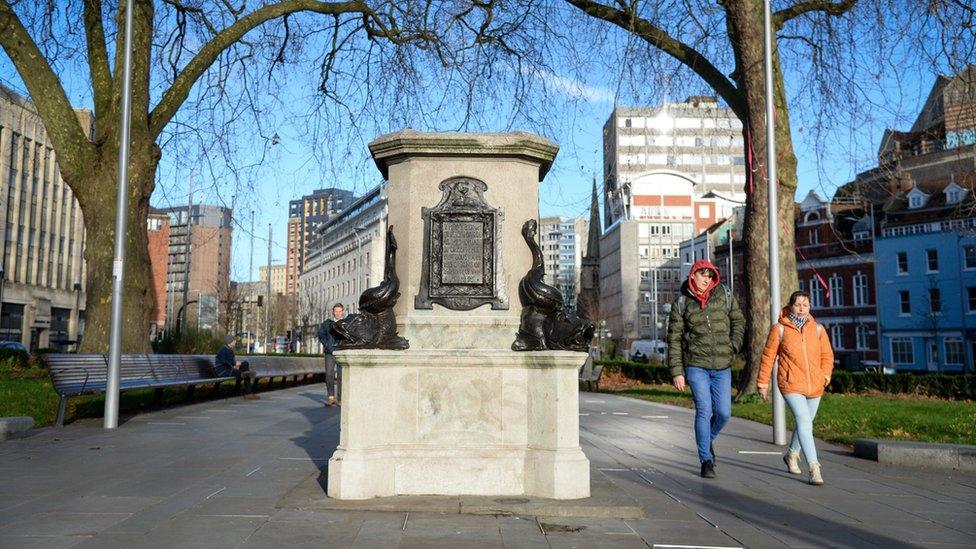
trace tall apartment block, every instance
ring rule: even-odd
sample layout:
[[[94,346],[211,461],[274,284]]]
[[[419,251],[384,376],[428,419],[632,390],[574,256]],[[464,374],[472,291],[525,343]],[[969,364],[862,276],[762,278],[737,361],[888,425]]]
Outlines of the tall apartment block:
[[[680,244],[731,215],[745,200],[746,169],[743,152],[742,125],[729,108],[719,106],[714,96],[694,96],[681,103],[670,103],[654,108],[615,108],[604,126],[604,209],[605,231],[600,240],[600,312],[621,354],[637,339],[663,339],[668,308],[682,284]]]
[[[85,229],[79,204],[58,170],[57,159],[40,117],[29,100],[0,85],[0,226],[0,332],[0,340],[19,341],[32,350],[46,347],[67,350],[74,348],[83,336],[86,276],[84,261]],[[81,126],[91,133],[92,117],[90,111],[76,111]]]
[[[575,310],[580,276],[582,258],[586,253],[586,238],[588,230],[588,221],[580,216],[576,218],[555,216],[540,218],[540,245],[544,258],[546,282],[560,290],[563,296],[564,307]]]
[[[730,109],[720,106],[714,96],[693,96],[681,103],[669,103],[653,108],[615,108],[604,126],[604,171],[605,225],[609,227],[616,219],[627,217],[627,184],[650,172],[671,172],[683,175],[694,183],[694,195],[701,196],[711,192],[728,199],[741,202],[745,200],[744,187],[746,180],[746,171],[741,123]]]
[[[230,259],[232,239],[232,209],[207,204],[153,210],[148,221],[153,292],[157,297],[153,318],[155,331],[174,329],[178,316],[200,329],[212,330],[225,327],[221,320],[231,299],[230,272]],[[165,254],[160,243],[163,231],[167,232]],[[166,272],[165,278],[156,275],[157,272]],[[189,256],[186,250],[189,238]],[[157,296],[165,297],[161,303]],[[163,289],[157,286],[164,283]],[[184,295],[186,307],[184,312]]]
[[[289,202],[289,213],[286,261],[287,282],[286,283],[287,295],[294,295],[297,289],[298,277],[303,271],[307,259],[310,242],[324,224],[355,201],[357,197],[350,191],[334,188],[317,189],[311,194]]]

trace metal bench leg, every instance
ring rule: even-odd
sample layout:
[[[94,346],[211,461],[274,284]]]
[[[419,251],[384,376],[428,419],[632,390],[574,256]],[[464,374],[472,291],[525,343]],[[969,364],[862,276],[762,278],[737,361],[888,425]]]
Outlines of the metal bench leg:
[[[163,388],[157,388],[153,390],[153,396],[150,404],[151,408],[156,409],[161,407],[162,402]]]
[[[187,399],[191,401],[193,400],[195,391],[195,385],[188,385],[187,388]]]
[[[63,427],[66,412],[67,396],[61,394],[56,419],[55,427]]]
[[[213,387],[211,391],[211,398],[215,398],[219,393],[220,382],[213,383]]]

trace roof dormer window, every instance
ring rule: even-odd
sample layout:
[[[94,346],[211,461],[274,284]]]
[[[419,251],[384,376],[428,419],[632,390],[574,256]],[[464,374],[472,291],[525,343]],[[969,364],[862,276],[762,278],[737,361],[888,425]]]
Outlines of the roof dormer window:
[[[916,187],[909,191],[907,196],[910,209],[917,209],[923,207],[927,201],[928,195]]]
[[[964,189],[953,181],[945,188],[946,202],[948,204],[957,204],[961,202],[964,195]]]

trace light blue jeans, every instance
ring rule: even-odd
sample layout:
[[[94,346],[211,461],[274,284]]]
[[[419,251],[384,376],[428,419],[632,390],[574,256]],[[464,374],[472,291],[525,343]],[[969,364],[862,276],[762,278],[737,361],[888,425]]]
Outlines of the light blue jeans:
[[[817,462],[818,458],[813,435],[813,423],[820,403],[821,397],[810,398],[798,393],[783,394],[783,396],[793,415],[795,422],[795,427],[788,450],[797,454],[802,448],[805,460],[809,463]]]
[[[698,454],[701,462],[714,460],[711,450],[711,443],[731,418],[731,368],[717,370],[707,369],[689,365],[684,368],[685,376],[687,383],[690,387],[695,405],[695,432]]]

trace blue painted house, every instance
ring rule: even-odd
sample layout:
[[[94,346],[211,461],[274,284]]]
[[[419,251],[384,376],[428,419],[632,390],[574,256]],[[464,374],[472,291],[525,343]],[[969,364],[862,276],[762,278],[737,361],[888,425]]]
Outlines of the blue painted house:
[[[942,216],[926,221],[885,224],[875,243],[875,269],[879,323],[881,332],[880,349],[882,363],[895,366],[899,371],[973,372],[976,352],[976,217],[955,218]],[[926,193],[915,187],[904,196],[909,210],[921,210],[935,200],[941,210],[951,206],[953,197],[960,206],[963,198],[953,192],[959,187],[951,183],[943,192]],[[972,192],[967,190],[961,193],[969,197],[965,202],[972,206]]]

